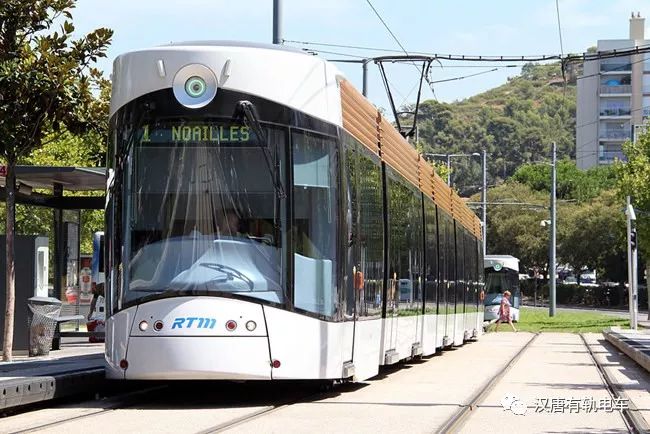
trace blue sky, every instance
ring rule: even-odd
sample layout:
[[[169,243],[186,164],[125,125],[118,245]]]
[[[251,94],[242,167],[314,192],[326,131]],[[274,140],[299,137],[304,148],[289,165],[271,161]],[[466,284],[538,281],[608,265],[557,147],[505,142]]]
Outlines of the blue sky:
[[[556,17],[555,0],[460,0],[452,1],[430,0],[372,0],[373,4],[407,50],[440,53],[498,55],[556,54],[560,51]],[[106,71],[110,71],[112,60],[120,53],[167,43],[171,41],[218,39],[272,42],[272,0],[78,0],[74,16],[77,32],[81,34],[102,26],[112,28],[115,32],[108,58],[98,65]],[[283,38],[291,40],[400,49],[365,0],[283,0]],[[630,11],[640,11],[643,17],[650,16],[650,2],[642,0],[559,0],[565,52],[582,52],[599,39],[627,39]],[[468,97],[504,83],[508,77],[518,73],[518,68],[506,68],[472,78],[435,85],[435,97],[441,101],[451,101]],[[389,79],[396,87],[396,102],[413,101],[416,92],[409,93],[416,83],[418,73],[412,65],[389,67]],[[369,97],[376,105],[389,109],[388,101],[376,66],[370,65]],[[491,68],[435,67],[431,77],[436,80],[480,72]],[[361,89],[361,69],[359,65],[339,64],[339,68]],[[363,56],[378,55],[382,53],[320,47],[326,50]],[[646,23],[646,38],[650,39],[650,17]],[[425,100],[434,96],[428,88],[423,93]],[[343,58],[338,55],[322,54],[326,58]]]

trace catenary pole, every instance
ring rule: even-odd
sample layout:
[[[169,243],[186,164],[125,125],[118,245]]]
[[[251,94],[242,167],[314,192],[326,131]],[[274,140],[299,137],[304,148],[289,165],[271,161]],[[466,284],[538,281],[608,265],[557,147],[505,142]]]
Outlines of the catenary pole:
[[[549,316],[551,317],[555,316],[556,310],[556,195],[557,173],[556,142],[552,142],[552,170],[551,195],[550,199],[551,205],[551,231],[549,267]]]
[[[273,0],[273,44],[282,44],[283,42],[282,38],[281,13],[281,0]]]
[[[483,175],[482,184],[482,228],[483,250],[484,257],[487,253],[487,187],[487,150],[483,147],[482,154],[482,177]]]

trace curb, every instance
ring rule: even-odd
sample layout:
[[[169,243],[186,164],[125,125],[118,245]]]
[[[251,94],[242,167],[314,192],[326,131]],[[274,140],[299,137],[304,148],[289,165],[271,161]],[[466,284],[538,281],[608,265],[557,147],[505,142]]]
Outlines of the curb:
[[[0,381],[0,409],[6,409],[54,399],[77,394],[89,393],[105,383],[105,372],[104,368],[95,367],[90,369],[60,373],[50,376],[24,377]]]
[[[606,339],[609,342],[633,360],[639,365],[647,371],[650,372],[650,355],[644,353],[640,348],[645,348],[644,345],[622,335],[613,330],[603,331],[603,333]]]

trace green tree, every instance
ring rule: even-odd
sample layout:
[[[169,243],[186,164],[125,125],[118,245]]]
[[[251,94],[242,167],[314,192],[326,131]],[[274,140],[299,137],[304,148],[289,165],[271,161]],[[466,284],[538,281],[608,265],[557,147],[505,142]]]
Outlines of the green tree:
[[[622,197],[631,196],[636,212],[637,237],[639,249],[645,258],[650,258],[650,132],[639,136],[635,143],[627,142],[622,146],[627,158],[627,163],[620,163],[616,165],[617,184]],[[646,260],[646,275],[650,278],[650,260]]]
[[[59,131],[64,127],[73,134],[102,126],[102,120],[96,116],[103,110],[92,92],[102,84],[101,73],[90,65],[104,55],[113,32],[104,28],[98,29],[77,40],[71,39],[74,29],[71,12],[76,0],[4,0],[0,6],[0,104],[0,151],[7,165],[6,184],[6,259],[6,310],[3,349],[3,360],[11,360],[13,343],[13,325],[15,297],[14,253],[16,166],[19,159],[42,147],[49,133]],[[62,20],[59,30],[52,28]]]
[[[548,218],[548,199],[546,195],[535,191],[525,185],[513,181],[509,181],[501,185],[488,190],[488,210],[487,219],[488,237],[488,253],[493,254],[507,254],[512,255],[520,259],[522,272],[535,266],[543,269],[547,269],[548,257],[548,228],[541,227],[540,222]],[[479,201],[479,195],[472,196],[472,201]]]
[[[562,261],[572,265],[579,280],[580,271],[584,267],[597,270],[599,278],[611,281],[624,281],[625,273],[621,274],[621,270],[625,270],[625,219],[621,209],[621,201],[614,190],[603,191],[599,197],[588,203],[570,207],[566,217],[565,225],[568,229],[559,243],[558,254]]]
[[[602,191],[613,188],[616,177],[614,169],[610,166],[600,166],[584,171],[577,168],[575,162],[568,160],[562,160],[558,162],[557,179],[557,195],[559,200],[574,200],[579,202],[588,201],[600,195]],[[551,187],[551,167],[546,164],[525,164],[517,169],[513,176],[514,180],[524,184],[536,191],[550,193]]]
[[[508,83],[462,101],[443,103],[429,100],[421,103],[418,124],[420,138],[424,152],[443,153],[474,153],[485,147],[488,152],[488,169],[490,184],[496,184],[510,177],[521,164],[549,158],[551,141],[557,142],[559,158],[572,158],[575,154],[575,85],[568,85],[565,96],[560,63],[544,65],[528,64],[522,68],[521,75],[510,79]],[[477,164],[454,162],[454,178],[462,182],[454,183],[462,193],[464,182],[476,184],[481,172]],[[413,107],[406,107],[404,111],[410,111]]]

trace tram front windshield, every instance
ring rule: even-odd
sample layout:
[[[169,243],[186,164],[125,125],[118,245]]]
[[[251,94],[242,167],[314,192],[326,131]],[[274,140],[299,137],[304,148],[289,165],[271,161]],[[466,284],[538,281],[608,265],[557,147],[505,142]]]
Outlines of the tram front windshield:
[[[500,296],[507,290],[511,292],[513,305],[518,305],[519,299],[519,277],[517,271],[506,268],[497,271],[493,268],[485,268],[486,304],[500,304]]]
[[[282,241],[284,222],[284,206],[276,183],[285,169],[283,159],[286,135],[282,130],[266,129],[268,148],[264,149],[247,126],[214,123],[197,125],[177,123],[168,123],[144,128],[131,153],[130,174],[123,174],[127,223],[123,242],[128,248],[123,263],[127,267],[124,296],[126,301],[161,292],[199,294],[205,292],[226,292],[252,296],[276,302],[283,302]]]

